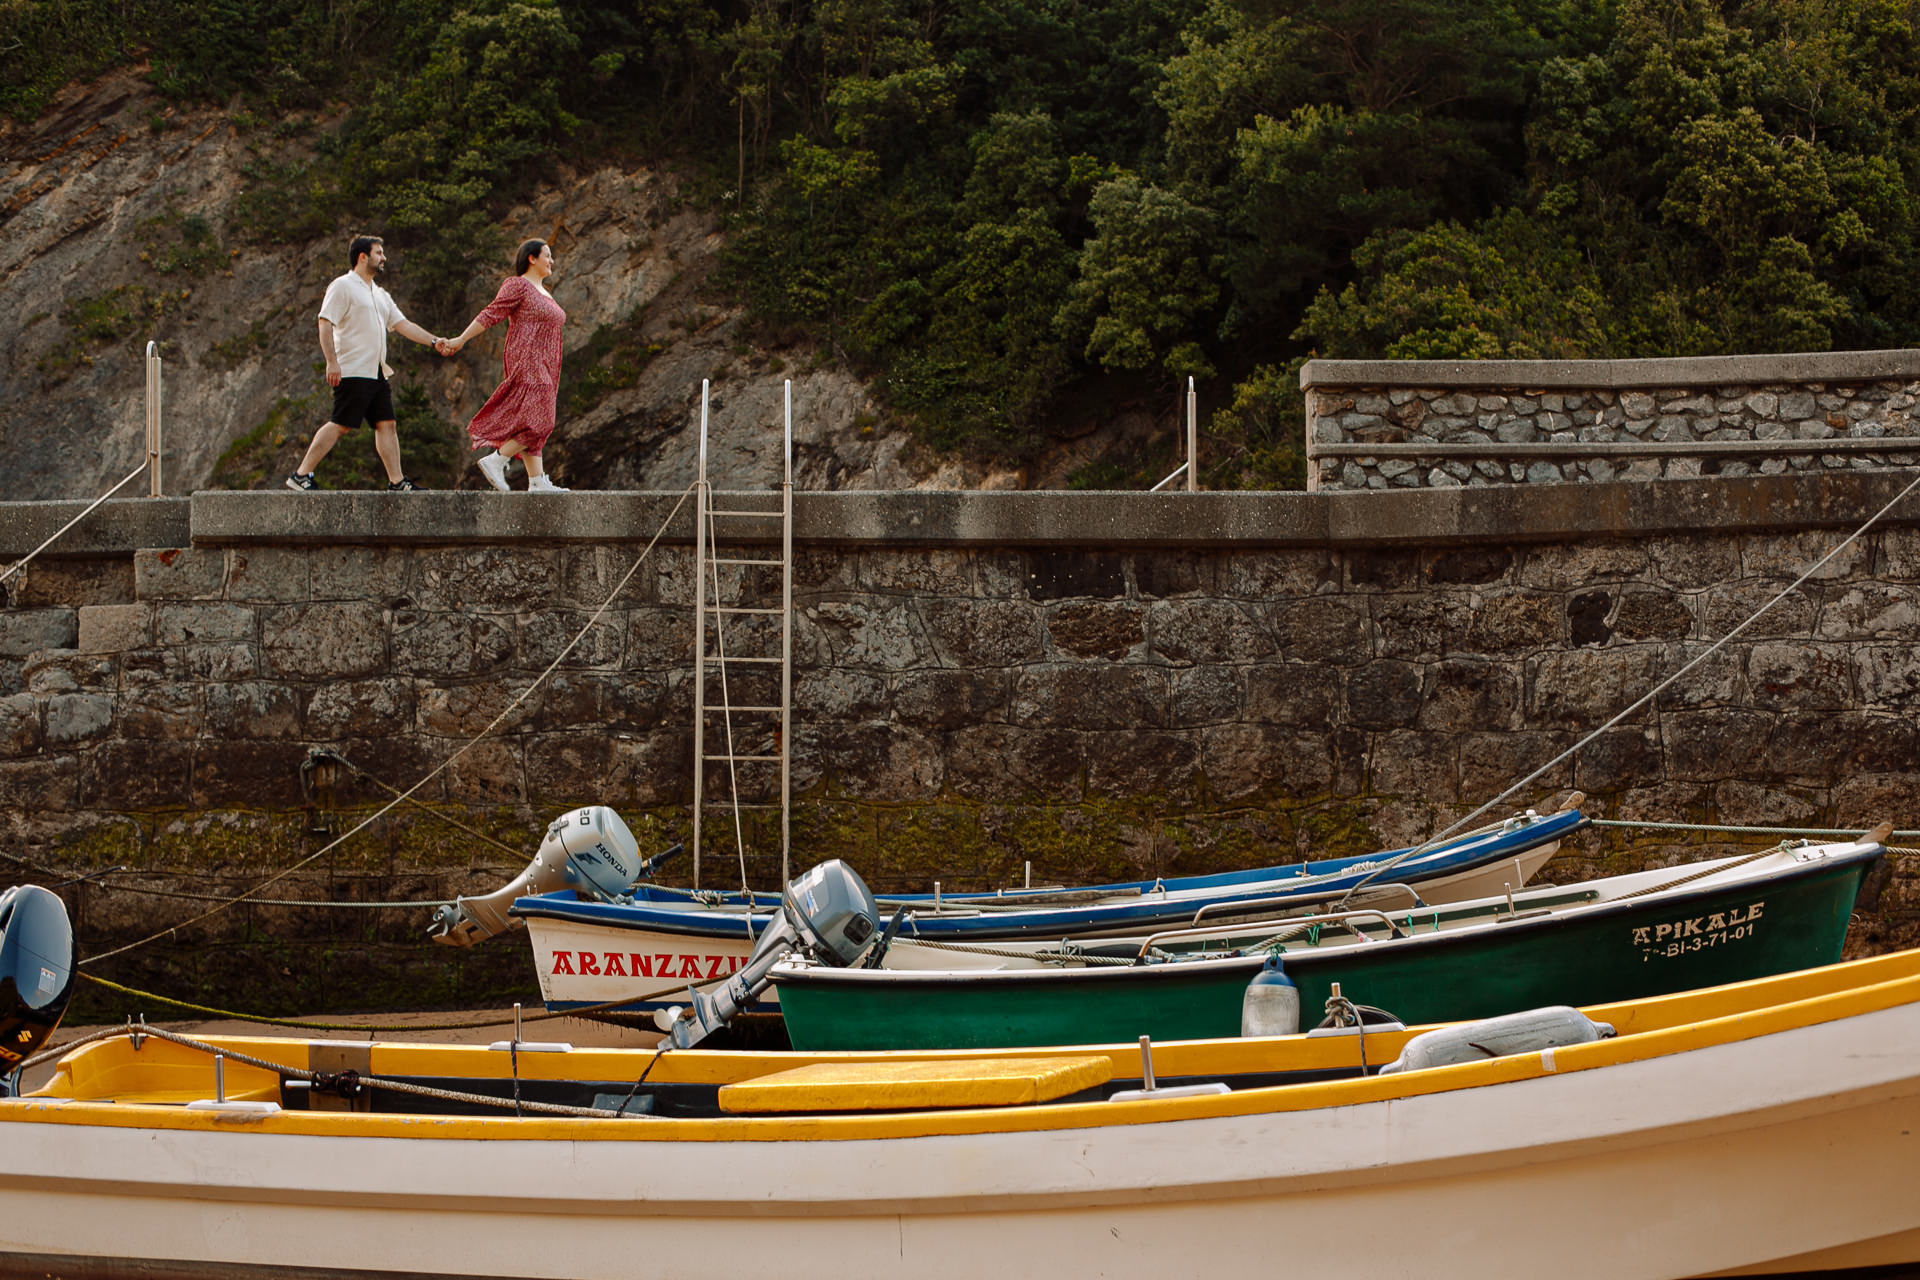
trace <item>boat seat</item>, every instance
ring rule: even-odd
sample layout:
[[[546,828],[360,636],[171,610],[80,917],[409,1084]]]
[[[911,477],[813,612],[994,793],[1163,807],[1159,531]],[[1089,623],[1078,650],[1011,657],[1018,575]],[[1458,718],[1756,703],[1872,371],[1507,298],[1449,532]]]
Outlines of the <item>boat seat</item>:
[[[1107,1083],[1112,1077],[1112,1061],[1105,1054],[1038,1058],[1005,1058],[944,1061],[816,1063],[721,1087],[717,1095],[721,1111],[737,1114],[878,1111],[1018,1106],[1052,1101]]]

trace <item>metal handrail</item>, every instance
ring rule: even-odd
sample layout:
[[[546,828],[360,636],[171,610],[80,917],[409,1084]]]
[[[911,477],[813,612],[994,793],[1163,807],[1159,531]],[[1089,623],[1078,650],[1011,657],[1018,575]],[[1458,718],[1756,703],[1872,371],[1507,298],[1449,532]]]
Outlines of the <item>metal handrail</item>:
[[[158,342],[150,340],[146,345],[145,453],[139,466],[97,498],[71,520],[26,555],[0,572],[1,585],[26,568],[27,564],[104,502],[146,471],[149,477],[149,497],[162,497],[161,475],[162,363]]]
[[[161,448],[163,397],[163,364],[157,341],[150,340],[146,345],[146,465],[149,472],[149,497],[162,497]]]
[[[1265,911],[1278,907],[1324,901],[1348,892],[1347,888],[1333,888],[1320,892],[1291,894],[1277,897],[1242,901],[1228,901],[1212,903],[1202,907],[1195,912],[1191,924],[1198,926],[1202,918],[1210,913]],[[1383,890],[1397,889],[1406,893],[1410,900],[1408,905],[1423,908],[1429,906],[1411,885],[1399,882],[1391,882],[1368,887]]]

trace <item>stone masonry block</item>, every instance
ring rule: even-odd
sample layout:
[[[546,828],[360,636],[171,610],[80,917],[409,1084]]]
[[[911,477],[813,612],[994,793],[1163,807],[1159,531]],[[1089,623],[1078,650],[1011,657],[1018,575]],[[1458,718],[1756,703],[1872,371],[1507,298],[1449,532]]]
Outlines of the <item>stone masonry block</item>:
[[[96,655],[83,655],[70,651],[43,651],[25,664],[24,675],[28,690],[38,694],[56,694],[81,690],[108,691],[114,686],[116,674],[113,659]]]
[[[398,673],[433,678],[463,677],[493,673],[511,664],[514,653],[514,637],[509,618],[470,614],[438,613],[422,616],[411,626],[396,624],[393,637],[393,669]],[[366,675],[378,668],[371,660],[371,645],[360,649],[370,660],[340,674]]]
[[[539,609],[553,602],[558,576],[558,551],[548,548],[487,547],[425,550],[417,554],[410,594],[415,603],[425,609],[509,608]]]
[[[32,694],[20,693],[0,699],[0,756],[17,757],[32,755],[39,750],[41,738],[41,715],[39,701]]]
[[[216,600],[222,597],[225,583],[226,552],[218,549],[169,548],[144,550],[136,552],[134,564],[136,598],[145,601],[175,601]]]
[[[927,628],[942,658],[948,663],[964,668],[1017,666],[1038,660],[1043,652],[1041,628],[1032,606],[1024,602],[936,599],[927,603],[924,614]]]
[[[78,648],[85,653],[119,652],[124,650],[145,648],[152,643],[153,623],[153,606],[146,604],[82,605],[78,611]]]
[[[234,551],[229,558],[226,591],[226,598],[233,601],[264,602],[298,601],[308,599],[310,557],[305,551],[273,548],[248,548]]]
[[[372,602],[316,603],[274,609],[267,613],[262,628],[262,647],[269,670],[283,677],[327,678],[360,677],[382,673],[387,665],[388,624],[385,610]]]
[[[114,700],[109,695],[96,693],[65,693],[53,695],[47,699],[45,711],[45,733],[47,744],[55,746],[66,746],[103,737],[112,727]]]
[[[307,734],[313,738],[380,737],[409,732],[413,728],[411,717],[412,695],[409,682],[397,680],[365,680],[326,683],[314,691],[308,705],[305,724]]]
[[[132,559],[123,555],[110,559],[37,560],[8,580],[4,589],[14,592],[14,604],[24,608],[126,603],[134,600],[134,573]]]
[[[259,681],[213,685],[206,691],[206,726],[210,737],[216,741],[294,738],[300,736],[300,700],[297,692],[288,685]]]
[[[200,724],[199,703],[199,685],[164,681],[149,681],[124,689],[119,696],[120,736],[129,739],[154,739],[186,741],[196,736]]]
[[[0,657],[22,658],[41,650],[74,648],[77,634],[76,610],[69,608],[51,608],[19,611],[10,610],[0,614]]]
[[[244,605],[217,603],[198,604],[160,604],[155,611],[155,641],[162,645],[185,645],[230,642],[250,642],[255,638],[257,617],[253,609]]]
[[[1271,656],[1276,646],[1263,626],[1258,608],[1224,600],[1159,601],[1148,611],[1147,626],[1154,655],[1173,663],[1242,663]]]
[[[311,553],[308,569],[308,590],[313,600],[390,601],[406,594],[411,580],[413,553],[405,549],[353,546],[319,548]]]

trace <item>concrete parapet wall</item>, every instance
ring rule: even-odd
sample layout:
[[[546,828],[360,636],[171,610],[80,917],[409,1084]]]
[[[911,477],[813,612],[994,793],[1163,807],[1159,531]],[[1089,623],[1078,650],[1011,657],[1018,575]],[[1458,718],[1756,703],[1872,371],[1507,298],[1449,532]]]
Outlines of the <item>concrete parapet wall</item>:
[[[1305,494],[804,494],[795,500],[794,862],[845,855],[879,888],[1014,884],[1031,861],[1036,879],[1150,877],[1356,851],[1423,838],[1565,750],[1746,619],[1905,486],[1890,472],[1843,473],[1556,487]],[[463,828],[407,805],[273,896],[392,900],[488,890],[519,869],[544,821],[579,803],[614,803],[652,848],[684,833],[691,788],[691,524],[684,510],[629,579],[679,495],[221,494],[194,495],[183,546],[107,545],[106,534],[35,563],[0,623],[0,827],[10,856],[63,875],[127,866],[172,887],[242,885],[307,855],[389,795],[366,776],[321,782],[301,769],[312,746],[335,747],[373,778],[404,788],[451,759],[418,797]],[[1920,826],[1920,500],[1909,500],[1694,673],[1506,805],[1524,808],[1576,787],[1607,817],[1778,826]],[[522,942],[457,956],[416,943],[426,912],[391,914],[373,927],[294,907],[247,907],[129,970],[255,1006],[316,1007],[327,955],[368,947],[390,957],[360,988],[469,999],[528,987]],[[126,892],[124,877],[74,888],[91,943],[134,936],[189,909]],[[1701,854],[1666,834],[1577,840],[1558,878]],[[773,882],[778,843],[763,818],[749,826],[752,878]],[[736,880],[728,826],[712,835],[707,882]],[[1880,937],[1906,937],[1910,883],[1897,877]],[[559,666],[492,736],[467,746],[559,657]],[[0,555],[19,556],[17,522],[0,519]],[[305,960],[259,964],[267,944]],[[114,511],[133,538],[153,527]]]
[[[1915,406],[1920,402],[1920,353],[1905,351],[1858,352],[1617,361],[1313,361],[1303,366],[1309,489],[1388,489],[1785,474],[1907,465],[1920,458]]]

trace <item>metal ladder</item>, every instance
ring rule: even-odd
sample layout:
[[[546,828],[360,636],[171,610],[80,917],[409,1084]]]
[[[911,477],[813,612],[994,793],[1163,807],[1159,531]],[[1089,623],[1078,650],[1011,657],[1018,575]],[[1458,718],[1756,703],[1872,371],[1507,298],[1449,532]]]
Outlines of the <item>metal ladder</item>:
[[[693,882],[701,887],[704,821],[715,810],[732,819],[744,890],[746,886],[746,836],[741,813],[777,809],[780,816],[781,890],[790,878],[789,855],[792,565],[792,380],[785,381],[782,482],[777,493],[727,492],[718,507],[708,479],[709,382],[703,379],[696,498],[695,566]],[[761,780],[777,764],[778,802],[766,793],[772,788],[747,786],[752,796],[742,796],[742,764]],[[780,581],[778,606],[754,602],[752,589],[777,568]],[[767,698],[775,669],[778,674],[778,701]],[[748,701],[734,701],[743,682],[752,691]],[[769,542],[778,546],[777,558],[765,552]],[[710,727],[718,738],[710,750]]]

